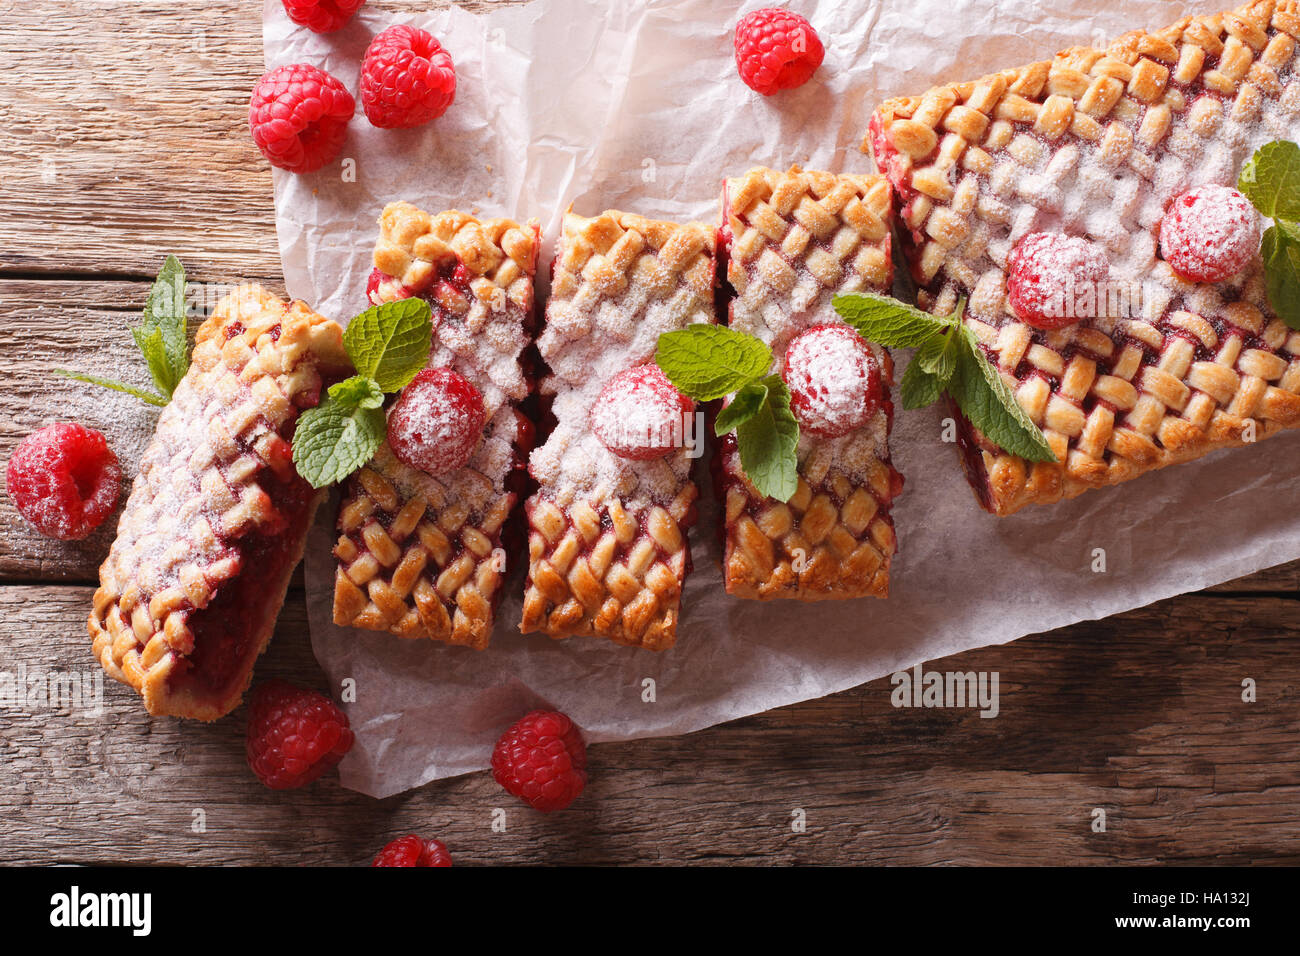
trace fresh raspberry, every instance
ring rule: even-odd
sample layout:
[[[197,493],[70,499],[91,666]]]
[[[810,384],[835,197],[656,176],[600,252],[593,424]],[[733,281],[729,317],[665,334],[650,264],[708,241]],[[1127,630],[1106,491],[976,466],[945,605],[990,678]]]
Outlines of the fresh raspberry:
[[[119,496],[122,474],[118,460],[101,432],[77,424],[59,423],[45,426],[28,436],[14,451],[8,463],[6,474],[7,491],[20,514],[42,534],[59,539],[74,540],[85,538],[113,511]]]
[[[435,368],[422,370],[405,388],[391,410],[388,421],[388,440],[396,457],[410,466],[434,476],[442,475],[462,467],[470,460],[486,423],[486,412],[481,394],[476,387],[451,368]]]
[[[410,128],[424,124],[442,115],[453,102],[456,89],[456,75],[451,57],[434,37],[426,31],[406,25],[396,25],[380,33],[371,43],[364,57],[361,73],[361,96],[365,114],[373,125],[380,128]]]
[[[549,812],[566,808],[580,795],[587,781],[585,744],[579,730],[567,716],[557,711],[532,711],[511,726],[497,742],[491,760],[494,777],[501,786],[539,811]]]
[[[857,332],[845,325],[822,325],[807,329],[793,339],[787,349],[782,377],[791,391],[791,406],[804,430],[827,437],[841,436],[867,423],[881,407],[881,375],[879,365],[867,344]]]
[[[445,846],[439,840],[424,840],[416,835],[409,835],[392,841],[383,848],[372,863],[372,867],[452,867],[452,860]]]
[[[1028,325],[1044,330],[1060,329],[1095,315],[1098,303],[1104,303],[1106,298],[1100,286],[1109,276],[1109,264],[1103,250],[1084,239],[1058,234],[1036,233],[1023,238],[1008,257],[1008,293],[1011,306],[1017,316]]]
[[[345,139],[348,123],[355,111],[355,99],[338,80],[316,67],[306,64],[292,64],[273,69],[260,78],[254,88],[250,102],[249,123],[254,141],[265,158],[274,166],[296,173],[314,172],[330,162],[338,153]]]
[[[1164,258],[1179,276],[1195,282],[1217,283],[1241,272],[1260,250],[1260,218],[1249,200],[1235,189],[1216,185],[1206,185],[1183,193],[1171,204],[1162,221],[1160,231],[1160,249]]]
[[[352,746],[354,739],[347,717],[330,699],[322,694],[276,679],[260,684],[251,695],[246,744],[247,759],[251,769],[266,786],[278,790],[298,788],[312,782],[338,763]]]
[[[681,445],[687,420],[694,410],[693,401],[679,392],[655,364],[651,363],[624,370],[608,382],[602,390],[591,413],[591,426],[598,439],[615,455],[632,460],[650,460],[663,457]]]
[[[327,33],[337,31],[345,25],[365,2],[365,0],[283,0],[283,5],[290,19],[295,23],[317,33]]]
[[[741,79],[752,89],[765,96],[803,85],[822,63],[824,56],[823,44],[808,20],[796,13],[774,8],[765,8],[750,13],[741,18],[736,27],[734,44],[736,61]]]

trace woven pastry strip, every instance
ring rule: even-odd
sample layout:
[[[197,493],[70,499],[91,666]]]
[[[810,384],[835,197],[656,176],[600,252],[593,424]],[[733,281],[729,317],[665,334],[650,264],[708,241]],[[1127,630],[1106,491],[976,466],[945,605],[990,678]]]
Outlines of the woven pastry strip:
[[[902,483],[890,462],[888,434],[892,417],[892,362],[886,350],[871,346],[881,368],[886,395],[880,412],[863,427],[834,440],[801,434],[797,494],[786,504],[760,494],[744,475],[732,436],[723,442],[720,474],[726,521],[724,573],[728,593],[751,599],[792,598],[806,601],[888,594],[889,570],[897,546],[889,508]],[[796,167],[785,173],[760,168],[725,183],[723,232],[728,245],[728,279],[735,292],[730,309],[729,326],[762,338],[772,347],[780,371],[789,342],[808,327],[842,322],[830,305],[835,294],[864,291],[888,292],[892,281],[889,186],[882,177],[804,171]]]
[[[619,212],[607,212],[593,219],[567,214],[555,262],[545,330],[537,344],[552,373],[542,390],[554,398],[551,411],[556,423],[545,444],[533,453],[529,466],[541,488],[527,503],[530,561],[521,630],[561,637],[580,635],[604,637],[622,644],[662,650],[675,643],[683,583],[691,565],[686,531],[695,519],[696,486],[690,479],[691,460],[683,447],[650,462],[615,457],[592,433],[588,417],[600,391],[618,372],[652,361],[659,335],[696,322],[713,322],[714,230],[699,223],[677,225]]]
[[[503,219],[481,221],[456,211],[431,216],[406,202],[391,203],[382,214],[369,296],[375,304],[418,295],[431,302],[435,332],[430,367],[452,367],[482,392],[488,419],[483,440],[466,467],[434,478],[397,460],[386,442],[371,462],[348,481],[339,513],[334,617],[335,623],[412,638],[427,638],[480,649],[487,646],[507,564],[503,538],[519,496],[523,462],[531,443],[532,426],[515,408],[530,390],[518,360],[529,339],[538,237],[535,223],[522,225]]]
[[[967,473],[982,505],[999,516],[1031,503],[1053,501],[1300,425],[1300,338],[1269,310],[1260,260],[1239,277],[1214,286],[1182,281],[1158,256],[1157,227],[1168,203],[1187,188],[1208,183],[1234,185],[1242,164],[1261,144],[1300,136],[1300,80],[1295,73],[1300,3],[1260,0],[1225,14],[1185,18],[1164,31],[1129,33],[1104,50],[1073,48],[1043,62],[882,104],[865,142],[894,185],[924,308],[949,313],[960,296],[969,296],[966,320],[1030,417],[1041,427],[1060,461],[1033,465],[990,444],[966,422],[963,437]],[[1107,251],[1115,283],[1096,304],[1097,317],[1056,332],[1040,332],[1019,321],[1007,303],[1005,268],[1014,243],[1034,231],[1087,236]]]
[[[320,497],[294,470],[290,441],[300,410],[316,406],[324,385],[350,371],[339,326],[296,302],[288,305],[258,286],[243,286],[222,300],[198,331],[190,369],[163,410],[121,517],[117,537],[102,567],[89,624],[94,651],[108,674],[140,691],[149,713],[213,720],[236,708],[251,678],[254,662],[269,640],[293,570],[302,556],[308,527]]]

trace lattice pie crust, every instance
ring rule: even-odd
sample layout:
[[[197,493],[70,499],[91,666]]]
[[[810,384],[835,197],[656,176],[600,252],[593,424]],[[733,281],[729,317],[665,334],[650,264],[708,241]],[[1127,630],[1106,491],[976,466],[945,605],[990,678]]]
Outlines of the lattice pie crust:
[[[533,452],[529,467],[541,488],[528,502],[530,569],[524,601],[522,630],[558,637],[581,635],[605,637],[622,644],[662,650],[675,642],[682,586],[690,565],[687,528],[694,523],[697,488],[690,479],[690,461],[684,449],[674,449],[666,458],[635,462],[612,455],[592,433],[588,417],[600,391],[617,373],[652,360],[660,334],[697,322],[713,322],[715,230],[698,223],[678,225],[619,212],[607,212],[593,219],[567,213],[554,265],[545,329],[537,344],[552,373],[542,391],[552,396],[555,426],[544,445]]]
[[[1219,286],[1181,281],[1158,256],[1157,227],[1168,203],[1187,188],[1208,183],[1234,185],[1242,164],[1261,144],[1300,135],[1300,78],[1295,73],[1300,3],[1262,0],[1221,15],[1189,17],[1162,31],[1129,33],[1104,50],[1072,48],[1046,61],[882,104],[864,144],[893,183],[910,241],[909,254],[925,308],[948,313],[961,295],[970,297],[965,320],[1055,450],[1059,463],[1030,464],[993,446],[967,425],[963,436],[968,475],[983,506],[1003,516],[1029,503],[1053,501],[1300,425],[1300,336],[1275,317],[1267,303],[1261,263]],[[1105,248],[1120,289],[1139,290],[1142,308],[1087,321],[1046,334],[1020,322],[1007,304],[1005,270],[1011,248],[1028,233],[1061,232],[1088,237]]]
[[[889,508],[902,483],[890,462],[888,439],[893,407],[887,396],[879,413],[862,428],[834,440],[801,434],[798,491],[787,504],[764,497],[744,476],[733,439],[729,435],[722,448],[721,485],[726,511],[724,570],[727,592],[741,597],[812,600],[887,595],[890,565],[897,546]],[[780,371],[789,341],[806,328],[841,321],[830,305],[835,294],[864,291],[888,292],[892,279],[889,188],[883,177],[806,171],[795,167],[786,173],[760,168],[726,182],[723,199],[723,236],[728,245],[728,278],[734,290],[729,326],[757,336],[771,345]],[[887,392],[892,380],[892,363],[886,350],[873,346]]]
[[[350,371],[339,326],[297,302],[288,305],[258,286],[243,286],[222,300],[198,331],[191,367],[164,408],[119,523],[117,537],[103,566],[88,625],[94,651],[109,675],[139,690],[149,713],[213,720],[236,708],[250,680],[254,662],[270,638],[294,567],[302,556],[308,526],[320,497],[294,470],[289,442],[300,410],[316,405],[324,385]]]
[[[385,442],[373,460],[348,481],[339,514],[334,619],[337,624],[479,648],[488,646],[494,609],[507,568],[503,534],[520,493],[523,460],[531,444],[532,426],[515,407],[530,391],[519,361],[530,335],[538,238],[536,222],[520,225],[507,219],[483,220],[455,211],[432,215],[399,201],[383,210],[373,264],[384,277],[370,295],[375,304],[421,294],[433,306],[435,331],[430,367],[451,367],[475,385],[483,395],[488,421],[483,439],[466,467],[436,478],[400,462]]]

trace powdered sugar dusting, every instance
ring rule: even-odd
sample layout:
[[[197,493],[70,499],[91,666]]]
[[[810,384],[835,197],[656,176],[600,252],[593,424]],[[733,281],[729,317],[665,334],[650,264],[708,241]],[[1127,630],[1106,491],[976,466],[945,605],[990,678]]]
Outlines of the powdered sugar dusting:
[[[1243,270],[1260,249],[1260,216],[1246,197],[1233,188],[1219,185],[1206,185],[1182,194],[1171,205],[1161,224],[1160,237],[1160,252],[1178,274],[1195,281],[1221,281]]]

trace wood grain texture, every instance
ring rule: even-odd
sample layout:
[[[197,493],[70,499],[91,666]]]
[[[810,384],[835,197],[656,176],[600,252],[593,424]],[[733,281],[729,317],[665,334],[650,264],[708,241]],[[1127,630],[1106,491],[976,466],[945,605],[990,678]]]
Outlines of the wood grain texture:
[[[590,788],[569,812],[550,816],[534,813],[504,794],[484,772],[379,801],[340,789],[332,775],[303,792],[269,793],[250,775],[243,758],[243,711],[213,725],[148,718],[128,688],[106,683],[104,713],[0,710],[0,757],[7,771],[0,786],[0,862],[153,862],[363,864],[386,840],[409,831],[439,835],[459,863],[1190,863],[1300,863],[1300,753],[1295,744],[1295,716],[1300,695],[1299,620],[1295,600],[1201,595],[926,665],[931,670],[995,670],[1001,675],[1000,714],[985,720],[974,710],[894,709],[889,680],[682,737],[592,747]],[[89,588],[12,585],[0,590],[0,637],[6,649],[2,669],[95,671],[83,632]],[[323,677],[311,658],[301,594],[294,594],[256,677],[278,676],[322,686]],[[1258,683],[1259,701],[1243,703],[1240,682],[1250,676]],[[505,808],[507,832],[492,832],[492,810]],[[1106,833],[1090,830],[1094,807],[1107,813]],[[807,833],[792,832],[791,813],[806,812]],[[207,833],[191,832],[195,809],[205,813]]]

